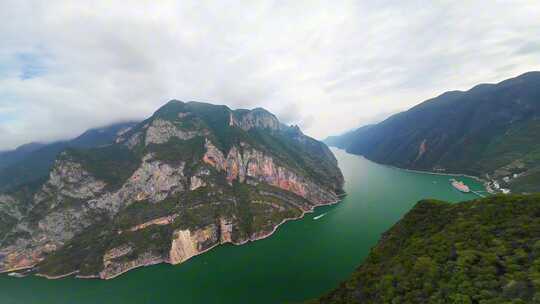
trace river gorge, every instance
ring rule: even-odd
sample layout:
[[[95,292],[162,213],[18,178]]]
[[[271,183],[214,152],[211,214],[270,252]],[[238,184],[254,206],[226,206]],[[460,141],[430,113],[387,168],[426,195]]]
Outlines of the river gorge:
[[[49,280],[39,277],[16,278],[5,275],[0,275],[0,303],[8,303],[204,303],[272,303],[295,302],[318,296],[335,287],[355,269],[384,232],[396,222],[421,198],[433,198],[455,202],[477,198],[475,194],[466,194],[459,192],[450,185],[449,176],[412,172],[377,164],[358,156],[333,148],[346,181],[345,189],[348,194],[340,204],[316,208],[315,213],[307,214],[303,219],[287,222],[268,238],[238,246],[231,244],[219,246],[180,265],[175,266],[163,264],[137,269],[111,280],[99,280],[67,278],[56,280]],[[482,184],[470,178],[460,178],[473,190],[482,190]]]

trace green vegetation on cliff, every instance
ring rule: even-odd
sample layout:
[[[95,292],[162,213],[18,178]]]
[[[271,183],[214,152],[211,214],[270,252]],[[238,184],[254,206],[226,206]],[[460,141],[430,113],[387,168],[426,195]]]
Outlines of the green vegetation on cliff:
[[[67,158],[82,165],[85,170],[98,179],[106,182],[109,188],[114,189],[120,187],[133,173],[139,165],[140,161],[133,152],[123,145],[114,144],[112,145],[89,149],[68,149],[65,154],[61,155],[60,159]]]
[[[497,196],[455,204],[432,200],[421,201],[400,221],[387,232],[360,267],[354,272],[351,278],[344,282],[335,290],[312,303],[475,303],[484,304],[507,303],[540,303],[540,194],[525,195]]]

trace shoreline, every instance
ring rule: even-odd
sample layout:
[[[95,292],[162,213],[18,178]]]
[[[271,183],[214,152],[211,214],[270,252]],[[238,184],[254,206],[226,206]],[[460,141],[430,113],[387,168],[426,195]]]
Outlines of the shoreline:
[[[429,171],[418,170],[402,168],[390,165],[379,164],[381,165],[396,169],[402,170],[410,172],[423,174],[438,175],[442,176],[459,177],[465,177],[470,178],[476,181],[477,182],[481,183],[484,189],[483,190],[490,194],[496,194],[496,193],[489,185],[490,181],[477,176],[467,175],[469,174],[455,173],[444,173]]]
[[[478,182],[482,183],[483,186],[488,193],[493,194],[488,186],[489,181],[483,178],[477,176],[461,173],[455,173],[437,172],[433,171],[423,170],[404,168],[393,165],[380,163],[375,161],[371,160],[363,155],[359,154],[356,154],[348,152],[344,149],[339,148],[334,146],[331,147],[341,151],[342,151],[348,154],[358,156],[363,158],[369,161],[382,166],[394,169],[402,170],[415,173],[446,176],[459,177],[467,177],[472,179]]]
[[[470,175],[461,173],[444,173],[431,171],[427,171],[411,169],[397,167],[389,165],[385,165],[383,166],[388,166],[392,168],[403,170],[415,173],[446,176],[461,177],[467,177],[483,183],[487,182],[486,180],[477,176]]]
[[[270,232],[254,238],[249,238],[241,242],[230,242],[218,243],[192,256],[181,263],[174,264],[167,260],[166,259],[156,260],[146,264],[136,265],[114,275],[109,277],[103,277],[99,274],[89,275],[75,275],[74,278],[81,279],[92,279],[111,280],[120,276],[132,270],[139,268],[152,266],[160,264],[168,264],[173,266],[181,264],[188,261],[193,258],[209,251],[221,245],[230,244],[237,246],[245,245],[245,244],[265,239],[270,237],[284,224],[290,221],[298,220],[304,218],[308,214],[314,213],[318,207],[329,206],[335,205],[341,202],[343,198],[336,194],[338,198],[336,201],[314,205],[308,210],[302,210],[302,214],[297,217],[285,218],[273,228]],[[80,272],[80,269],[69,273],[56,276],[51,276],[39,273],[33,274],[36,276],[51,280],[59,279],[71,276]],[[35,267],[35,265],[33,266],[27,267],[16,270],[0,272],[3,274]]]
[[[268,233],[258,237],[254,238],[249,238],[242,242],[230,242],[218,243],[192,256],[186,260],[181,263],[174,264],[167,260],[163,260],[159,262],[144,264],[132,267],[110,277],[104,278],[99,275],[93,277],[89,276],[85,277],[81,276],[76,278],[86,279],[87,278],[97,278],[105,280],[110,280],[118,277],[134,269],[139,268],[151,266],[159,264],[168,264],[174,266],[179,265],[207,252],[219,246],[227,244],[231,244],[235,246],[239,246],[244,245],[248,243],[257,241],[265,239],[273,235],[278,229],[282,225],[290,221],[301,219],[307,214],[314,213],[317,207],[329,206],[337,204],[343,200],[339,199],[332,202],[315,205],[309,210],[303,210],[301,215],[297,217],[291,218],[285,218],[278,224]]]
[[[85,277],[80,276],[79,278],[83,279],[92,278],[97,278],[105,280],[110,280],[118,277],[134,269],[139,268],[151,266],[161,264],[168,264],[172,266],[183,264],[191,259],[203,254],[219,246],[227,244],[231,244],[235,246],[241,246],[251,242],[253,242],[265,239],[273,235],[278,229],[282,225],[290,221],[301,219],[307,214],[314,213],[316,208],[319,207],[335,205],[341,202],[343,200],[339,199],[332,202],[315,205],[311,209],[307,210],[303,210],[301,215],[297,217],[291,218],[285,218],[278,224],[268,233],[258,237],[254,238],[250,238],[242,242],[230,242],[218,243],[192,256],[186,260],[181,263],[174,264],[167,260],[163,260],[160,262],[144,264],[132,267],[110,277],[103,278],[99,275],[92,277],[91,276]]]
[[[304,218],[306,214],[314,213],[316,208],[319,207],[335,205],[341,202],[340,198],[337,201],[316,205],[312,208],[308,210],[303,210],[301,215],[297,217],[290,218],[286,218],[284,219],[278,224],[268,233],[258,237],[252,239],[248,239],[243,242],[237,243],[231,242],[232,244],[237,245],[243,245],[247,243],[265,239],[271,236],[277,231],[280,226],[290,221],[292,221]]]
[[[70,273],[54,276],[50,276],[45,274],[37,273],[36,272],[35,276],[41,277],[52,280],[59,279],[74,275],[75,274],[79,272],[79,270],[77,270]]]
[[[133,266],[128,268],[123,271],[113,275],[114,276],[107,277],[103,277],[100,275],[92,275],[95,277],[91,277],[95,279],[107,280],[111,280],[119,276],[137,268],[147,267],[164,263],[168,262],[162,259],[161,260],[157,260],[144,264]],[[78,277],[81,279],[87,279],[87,277]],[[90,276],[91,275],[87,276],[90,277]]]
[[[84,279],[99,279],[99,276],[97,275],[76,275],[75,278]]]

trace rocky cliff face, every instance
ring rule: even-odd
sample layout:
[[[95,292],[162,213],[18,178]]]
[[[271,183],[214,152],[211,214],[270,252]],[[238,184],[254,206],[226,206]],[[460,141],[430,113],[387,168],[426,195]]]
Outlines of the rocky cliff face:
[[[196,136],[204,135],[206,131],[192,130],[185,130],[178,128],[171,122],[166,120],[160,119],[156,119],[148,126],[146,132],[145,145],[154,144],[162,144],[167,142],[172,138],[177,138],[183,140],[194,138]],[[181,119],[182,115],[179,116]]]
[[[164,262],[177,264],[223,243],[241,244],[270,235],[283,221],[299,217],[317,206],[337,202],[343,180],[335,159],[324,145],[280,123],[275,116],[262,109],[232,111],[226,107],[207,104],[172,101],[142,123],[119,135],[115,144],[101,148],[79,151],[68,150],[58,158],[45,183],[23,204],[16,199],[14,194],[1,194],[0,199],[0,220],[10,224],[0,238],[0,272],[29,268],[50,278],[75,273],[82,277],[112,278],[132,268]]]
[[[219,228],[216,224],[212,224],[203,228],[192,231],[188,230],[182,230],[178,229],[173,232],[173,237],[169,257],[169,262],[173,264],[178,264],[183,262],[194,256],[203,252],[218,244],[221,238],[218,228]]]
[[[323,204],[335,201],[336,197],[327,191],[321,190],[319,186],[284,166],[278,165],[272,156],[251,147],[247,144],[242,142],[238,148],[236,146],[232,147],[226,157],[208,140],[206,144],[207,151],[203,157],[203,161],[221,171],[226,172],[227,181],[231,182],[237,180],[244,182],[248,179],[256,183],[262,182],[294,193],[304,198],[317,203]]]
[[[241,128],[246,131],[254,128],[258,128],[275,130],[279,130],[282,126],[279,121],[274,115],[267,111],[260,108],[258,108],[251,111],[238,111],[235,113],[231,113],[230,117],[229,126],[236,126]]]

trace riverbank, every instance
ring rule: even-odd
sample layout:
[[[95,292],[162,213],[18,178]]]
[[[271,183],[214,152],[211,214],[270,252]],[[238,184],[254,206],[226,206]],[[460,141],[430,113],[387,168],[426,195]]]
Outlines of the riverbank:
[[[249,243],[265,239],[270,237],[277,232],[278,229],[287,222],[302,219],[308,214],[314,213],[318,207],[329,206],[337,204],[342,201],[342,195],[336,196],[340,197],[338,200],[314,205],[308,210],[302,210],[302,213],[298,217],[285,218],[275,225],[272,230],[261,235],[254,234],[249,238],[240,242],[228,242],[218,243],[190,257],[185,261],[179,264],[171,263],[169,259],[162,258],[154,259],[147,263],[132,266],[122,271],[109,276],[104,276],[100,274],[86,275],[78,275],[79,270],[64,274],[52,276],[46,274],[38,273],[32,274],[36,276],[51,280],[61,279],[75,275],[75,278],[82,279],[94,279],[111,280],[120,276],[130,271],[138,268],[147,267],[159,264],[179,265],[193,258],[209,251],[221,245],[229,243],[236,246],[240,246]],[[4,272],[2,273],[9,273],[29,269],[35,267],[35,265],[32,266]]]
[[[491,194],[495,194],[495,192],[490,186],[490,181],[484,179],[479,177],[466,174],[458,173],[447,173],[428,171],[410,169],[395,167],[396,166],[385,165],[393,168],[403,170],[415,173],[438,175],[453,177],[465,177],[470,178],[478,182],[482,183],[483,186],[486,191]]]
[[[445,173],[429,171],[417,170],[402,168],[386,165],[390,167],[415,173],[427,174],[438,175],[454,177],[465,177],[470,178],[478,182],[482,183],[483,186],[486,192],[490,194],[496,194],[496,192],[491,188],[490,183],[493,182],[479,177],[466,174],[456,173]]]
[[[78,275],[77,278],[98,278],[106,280],[110,280],[118,277],[125,273],[137,268],[146,267],[155,265],[163,263],[173,265],[179,265],[184,263],[215,248],[227,244],[231,244],[237,246],[245,245],[245,244],[265,239],[270,237],[277,231],[279,227],[288,222],[301,219],[307,214],[315,213],[316,208],[326,206],[334,205],[340,203],[341,199],[332,202],[315,205],[309,210],[303,211],[301,215],[297,217],[287,218],[284,219],[279,223],[269,232],[263,235],[252,238],[252,237],[241,242],[228,242],[218,243],[202,251],[197,253],[181,263],[177,264],[171,263],[169,259],[163,259],[160,261],[153,261],[149,263],[145,264],[137,265],[129,268],[123,271],[108,277],[102,277],[101,275],[97,277],[88,276],[84,277]]]
[[[251,242],[264,239],[269,237],[273,235],[281,225],[285,224],[286,222],[301,219],[307,214],[310,214],[315,212],[316,208],[325,206],[329,206],[337,204],[343,200],[340,199],[338,200],[333,202],[321,204],[314,206],[310,210],[304,211],[303,210],[301,216],[291,218],[287,218],[283,219],[280,223],[275,226],[272,231],[266,234],[259,237],[253,239],[251,238],[243,242],[239,243],[234,243],[234,242],[231,244],[238,245],[242,245]]]
[[[147,267],[156,265],[164,263],[168,263],[170,264],[167,260],[163,259],[156,259],[144,264],[136,265],[135,265],[115,274],[106,277],[101,275],[101,274],[93,278],[98,279],[107,280],[111,280],[120,276],[132,270],[143,267]],[[85,279],[85,277],[76,277],[81,279]]]
[[[54,276],[52,276],[44,274],[38,273],[34,275],[40,277],[41,277],[52,280],[59,279],[71,276],[75,274],[79,273],[79,270],[78,270],[65,274]]]
[[[470,178],[476,181],[481,183],[487,192],[491,194],[495,194],[495,192],[490,186],[490,181],[477,176],[461,173],[436,172],[434,171],[423,170],[404,168],[392,165],[380,163],[371,160],[362,155],[352,154],[363,158],[367,160],[375,163],[379,165],[393,169],[403,170],[408,172],[424,174],[436,175],[440,176],[459,177],[465,177]],[[334,147],[334,148],[345,151],[345,150]]]
[[[320,204],[314,205],[311,209],[307,210],[303,210],[301,215],[297,217],[287,218],[284,219],[279,223],[269,232],[265,234],[247,239],[241,242],[228,242],[218,243],[204,250],[197,253],[190,257],[186,260],[179,264],[171,263],[169,259],[153,260],[151,262],[143,264],[133,266],[111,276],[105,277],[101,275],[95,276],[75,276],[78,278],[84,279],[88,278],[92,279],[95,278],[99,278],[105,280],[111,280],[120,276],[130,271],[138,268],[151,266],[164,263],[165,264],[175,265],[179,265],[187,261],[192,259],[197,256],[201,255],[221,245],[228,244],[232,244],[236,246],[244,245],[248,243],[257,241],[262,240],[268,238],[274,234],[278,229],[281,226],[287,222],[302,219],[306,214],[310,214],[315,212],[316,208],[326,206],[334,205],[339,203],[342,199],[338,199],[338,200],[327,203]]]

